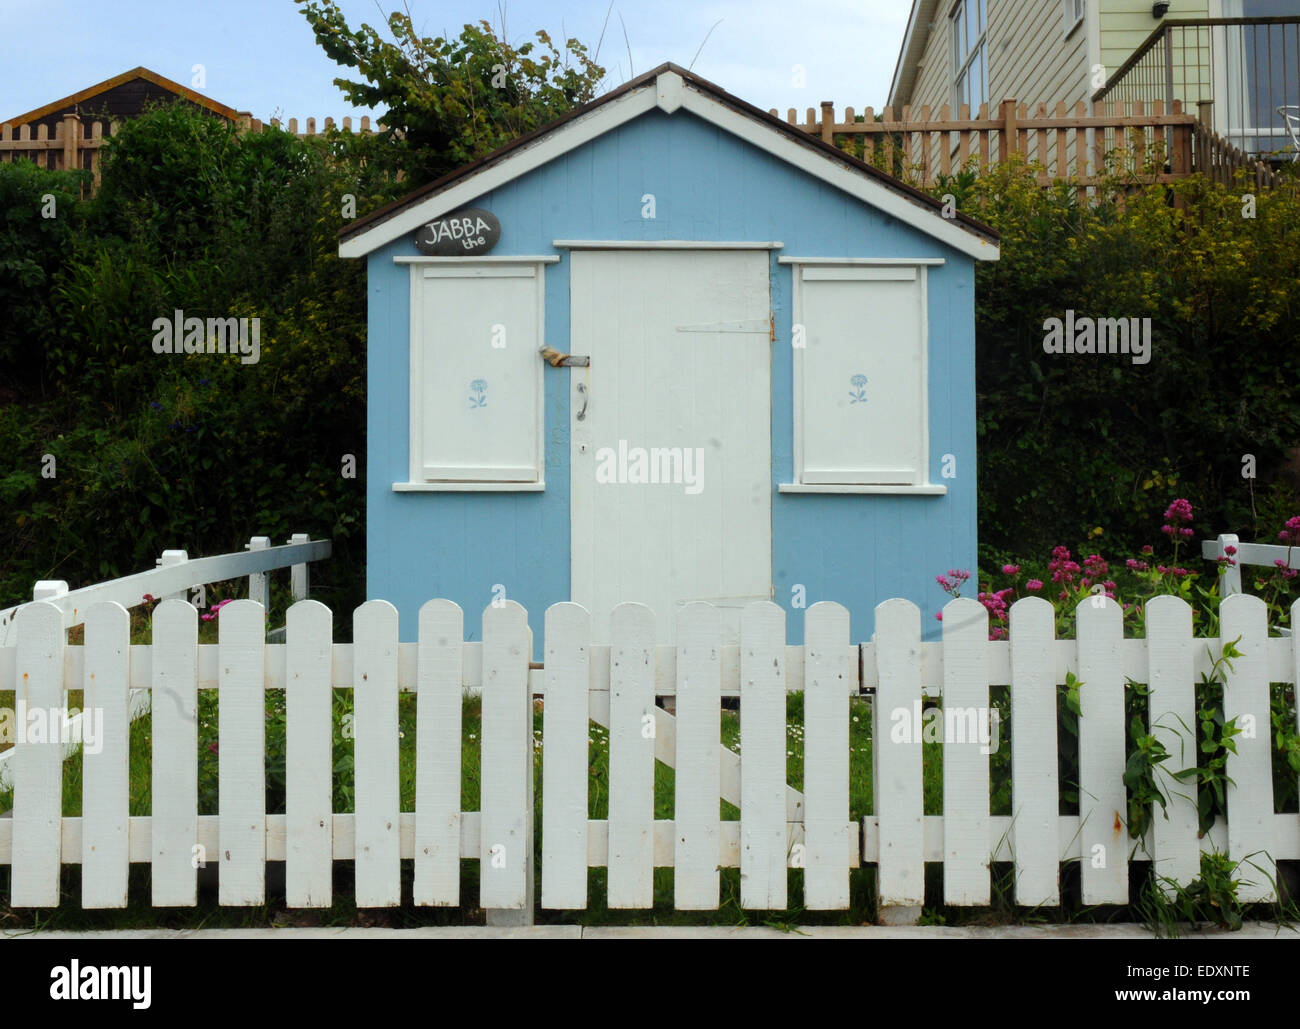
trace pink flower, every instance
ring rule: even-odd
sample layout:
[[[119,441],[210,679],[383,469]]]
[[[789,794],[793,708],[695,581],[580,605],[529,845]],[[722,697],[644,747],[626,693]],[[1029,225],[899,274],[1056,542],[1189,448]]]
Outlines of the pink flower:
[[[1191,521],[1193,517],[1193,511],[1190,502],[1185,499],[1176,499],[1170,505],[1164,515],[1166,520],[1174,523]]]
[[[1150,545],[1144,545],[1141,550],[1141,553],[1145,555],[1153,555],[1153,547]]]
[[[941,611],[935,613],[936,620],[943,621],[943,614]]]
[[[211,606],[210,612],[201,616],[202,620],[209,621],[216,619],[218,617],[220,609],[233,601],[233,598],[222,600]]]
[[[1232,545],[1228,545],[1224,547],[1225,554],[1231,556],[1237,554],[1237,547]]]
[[[1278,538],[1289,546],[1300,545],[1300,516],[1295,516],[1287,521],[1286,526],[1278,535]]]
[[[1037,592],[1042,590],[1044,585],[1042,581],[1037,579],[1029,579],[1026,584],[1026,589],[1033,592]]]
[[[1020,571],[1020,567],[1017,565],[1011,564],[1002,565],[1002,573],[1005,575],[1018,575]]]
[[[1147,563],[1130,558],[1126,562],[1126,566],[1133,572],[1148,571],[1149,567]]]

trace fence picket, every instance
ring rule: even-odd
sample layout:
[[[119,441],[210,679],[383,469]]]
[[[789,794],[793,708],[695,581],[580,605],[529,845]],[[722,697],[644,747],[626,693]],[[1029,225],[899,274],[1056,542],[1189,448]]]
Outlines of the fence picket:
[[[354,704],[355,820],[356,842],[355,877],[357,907],[397,906],[401,900],[400,871],[397,644],[398,640],[398,611],[391,603],[374,599],[359,606],[354,613]]]
[[[219,904],[233,906],[262,904],[265,896],[265,711],[264,670],[265,608],[254,600],[237,600],[219,611],[219,813],[220,868]]]
[[[1059,819],[1057,737],[1057,679],[1054,654],[1054,610],[1051,604],[1038,596],[1018,600],[1010,610],[1012,793],[1011,839],[1015,865],[1015,901],[1023,907],[1056,906],[1060,904],[1058,823]]]
[[[152,768],[167,772],[152,775],[151,858],[152,902],[155,907],[194,906],[197,900],[197,868],[211,857],[198,842],[197,789],[197,690],[198,662],[196,609],[183,599],[169,599],[157,604],[152,617]]]
[[[916,605],[904,599],[890,599],[876,607],[876,651],[879,679],[873,710],[873,786],[880,844],[878,879],[880,918],[887,923],[916,921],[924,900],[922,757],[920,731],[898,734],[890,731],[900,712],[915,729],[919,729],[922,700],[920,674],[920,612]]]
[[[740,662],[741,786],[741,904],[746,909],[783,910],[787,907],[786,728],[785,611],[777,605],[766,600],[745,606],[741,616]]]
[[[38,600],[19,609],[15,623],[17,637],[15,706],[20,733],[16,733],[13,778],[13,841],[10,901],[13,907],[51,907],[59,904],[61,867],[62,771],[61,730],[64,706],[63,660],[64,636],[62,613],[52,604]]]
[[[1124,904],[1128,902],[1126,790],[1123,779],[1125,760],[1124,674],[1121,654],[1122,620],[1118,603],[1102,594],[1083,600],[1076,609],[1081,712],[1078,726],[1080,831],[1082,846],[1082,895],[1084,904]]]
[[[848,609],[834,602],[817,602],[806,610],[804,634],[804,828],[805,844],[804,907],[809,910],[834,910],[849,907],[850,846],[845,832],[850,828],[849,763],[849,692],[846,684],[852,679],[857,652],[850,644],[850,621]],[[784,781],[784,753],[777,757]]]
[[[653,687],[655,668],[655,614],[643,604],[623,603],[614,608],[611,617],[610,676],[610,730],[608,844],[608,906],[612,909],[653,907],[654,890],[653,873],[655,702]]]
[[[1199,762],[1195,734],[1196,718],[1192,610],[1185,600],[1172,596],[1156,596],[1147,603],[1145,611],[1148,660],[1149,730],[1171,756],[1166,773],[1193,767]],[[1167,879],[1184,886],[1198,877],[1200,869],[1198,829],[1197,786],[1195,778],[1178,782],[1163,774],[1160,779],[1168,801],[1167,807],[1153,810],[1153,861],[1158,884],[1169,895],[1173,890]]]
[[[719,806],[720,784],[721,619],[717,609],[703,602],[685,604],[677,614],[676,680],[678,720],[674,808],[675,832],[674,878],[674,906],[679,910],[715,910],[719,899]]]
[[[332,612],[321,603],[302,599],[287,610],[286,624],[286,900],[291,908],[329,907],[332,903],[333,769]]]
[[[418,905],[456,906],[460,898],[460,865],[462,750],[462,691],[463,611],[449,600],[431,600],[419,609],[418,689],[417,693],[415,851],[414,901]]]
[[[944,606],[942,628],[943,658],[943,728],[944,898],[949,905],[987,905],[990,899],[989,746],[980,740],[991,741],[989,714],[988,610],[978,600],[958,597]]]
[[[85,615],[84,715],[87,724],[96,727],[95,739],[83,738],[82,811],[82,908],[125,908],[128,899],[129,813],[129,721],[127,708],[128,654],[130,619],[125,607],[111,602],[94,605]]]
[[[532,757],[532,706],[528,683],[528,665],[533,650],[526,612],[517,602],[506,600],[502,605],[491,604],[483,613],[483,655],[481,811],[481,906],[487,909],[530,912],[529,877],[533,844],[531,829],[533,798],[531,789]]]
[[[1228,754],[1227,821],[1229,856],[1240,864],[1234,877],[1243,880],[1237,895],[1245,902],[1273,902],[1276,898],[1276,869],[1272,826],[1274,811],[1271,753],[1273,735],[1270,717],[1270,695],[1266,649],[1268,636],[1267,609],[1262,598],[1239,593],[1224,599],[1220,607],[1221,639],[1226,643],[1241,637],[1236,647],[1243,655],[1233,660],[1231,670],[1225,666],[1224,717],[1229,721],[1236,719],[1238,728],[1247,729],[1248,720],[1253,720],[1253,732],[1246,731],[1235,737],[1237,752]]]
[[[590,681],[589,650],[591,623],[589,611],[574,602],[551,605],[545,615],[545,697],[542,740],[543,748],[542,907],[580,909],[587,906],[589,685]]]

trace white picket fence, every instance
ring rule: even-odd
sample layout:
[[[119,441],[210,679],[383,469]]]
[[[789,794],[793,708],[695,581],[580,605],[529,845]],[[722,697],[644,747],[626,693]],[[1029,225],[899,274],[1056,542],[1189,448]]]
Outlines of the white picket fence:
[[[18,611],[15,644],[0,648],[0,690],[13,690],[28,710],[63,707],[66,689],[84,689],[86,709],[104,712],[103,749],[83,752],[83,816],[61,818],[61,749],[28,739],[15,747],[13,817],[0,819],[0,864],[11,864],[11,905],[20,908],[59,905],[61,865],[81,863],[81,905],[91,909],[126,905],[129,862],[151,863],[154,906],[196,905],[199,860],[218,861],[220,905],[263,904],[267,861],[284,861],[289,907],[331,905],[333,861],[354,861],[358,907],[399,905],[402,859],[414,860],[414,904],[460,904],[460,859],[480,860],[479,904],[496,920],[528,922],[534,909],[534,697],[544,699],[540,906],[571,910],[589,904],[587,869],[606,866],[611,908],[649,908],[655,867],[672,867],[675,908],[705,911],[719,906],[719,868],[740,867],[741,903],[751,909],[845,909],[853,868],[875,864],[882,921],[914,920],[924,900],[924,862],[942,862],[945,903],[988,905],[991,861],[1014,862],[1017,905],[1057,905],[1062,862],[1080,860],[1084,904],[1127,903],[1130,852],[1182,883],[1197,877],[1200,850],[1215,848],[1243,860],[1244,900],[1273,900],[1276,860],[1300,858],[1300,814],[1274,814],[1268,683],[1297,679],[1300,639],[1268,638],[1265,605],[1241,594],[1221,605],[1222,634],[1244,653],[1226,678],[1226,716],[1252,716],[1257,727],[1229,758],[1229,819],[1198,840],[1195,786],[1169,783],[1170,810],[1137,845],[1126,830],[1124,678],[1150,684],[1151,725],[1173,755],[1171,770],[1195,764],[1195,682],[1221,652],[1219,639],[1193,639],[1191,609],[1177,597],[1158,597],[1147,605],[1146,639],[1124,639],[1119,606],[1100,596],[1079,605],[1076,640],[1055,640],[1052,607],[1037,597],[1013,605],[1009,641],[989,642],[986,609],[967,597],[946,605],[941,643],[922,643],[920,609],[898,598],[878,606],[873,642],[852,646],[846,609],[822,602],[805,611],[804,646],[786,646],[785,612],[768,602],[744,609],[740,645],[723,645],[719,611],[697,602],[678,611],[675,647],[657,646],[654,613],[638,603],[615,608],[609,644],[592,643],[588,611],[568,602],[546,610],[543,667],[531,669],[532,639],[524,609],[512,601],[483,611],[483,643],[464,642],[462,609],[441,599],[420,610],[418,643],[399,643],[397,610],[381,600],[355,610],[353,644],[332,644],[330,611],[312,600],[290,608],[285,644],[266,643],[262,605],[242,599],[221,610],[217,645],[198,645],[196,609],[173,598],[154,610],[152,646],[129,646],[127,611],[111,602],[85,610],[85,646],[65,646],[61,611],[36,601]],[[940,696],[947,711],[988,709],[990,684],[1010,684],[1013,816],[990,816],[988,754],[977,738],[943,740],[943,816],[923,815],[921,735],[894,731],[927,695]],[[1079,816],[1058,815],[1057,689],[1069,670],[1081,679]],[[153,690],[151,815],[128,816],[127,699],[130,689]],[[873,693],[873,815],[850,821],[850,696]],[[354,690],[355,815],[332,811],[333,687]],[[197,690],[219,692],[219,815],[197,815]],[[287,707],[286,815],[265,812],[265,692],[285,690]],[[481,810],[461,811],[463,691],[482,687]],[[588,819],[588,719],[609,727],[609,818]],[[415,811],[400,806],[398,695],[416,691]],[[786,692],[804,691],[804,777],[802,793],[787,786]],[[654,819],[654,760],[676,767],[673,820]],[[740,697],[741,754],[720,743],[720,698]],[[803,868],[802,897],[787,895],[786,868]],[[720,821],[719,797],[740,807],[740,821]],[[655,696],[675,696],[675,717],[656,705]]]

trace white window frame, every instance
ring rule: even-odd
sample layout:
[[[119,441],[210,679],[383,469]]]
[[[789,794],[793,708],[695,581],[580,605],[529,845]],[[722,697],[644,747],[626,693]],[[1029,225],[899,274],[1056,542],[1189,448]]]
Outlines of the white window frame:
[[[394,263],[410,265],[409,359],[410,379],[409,481],[392,485],[395,492],[444,491],[541,491],[545,485],[545,403],[542,359],[537,353],[545,336],[545,264],[559,262],[558,255],[539,256],[462,258],[458,257],[396,257]],[[535,360],[533,388],[536,392],[535,456],[533,466],[509,469],[491,468],[443,468],[427,463],[423,448],[423,378],[425,357],[422,285],[429,278],[468,277],[527,277],[535,280],[537,338],[531,341],[511,341],[512,346],[525,346]]]
[[[805,349],[793,346],[792,405],[793,429],[793,483],[777,485],[780,493],[851,493],[944,495],[947,491],[946,486],[929,483],[930,451],[929,426],[929,380],[928,269],[945,263],[943,258],[882,259],[860,258],[809,258],[779,257],[778,263],[792,265],[792,325],[803,325],[804,299],[804,271],[808,269],[829,270],[865,270],[861,277],[869,278],[871,268],[882,272],[879,278],[887,278],[889,270],[914,272],[919,294],[920,370],[920,393],[918,405],[920,456],[910,482],[886,482],[865,469],[854,475],[845,475],[842,481],[808,481],[804,470],[804,408],[803,389]]]
[[[1062,0],[1063,30],[1063,38],[1068,38],[1084,22],[1086,15],[1086,6],[1087,0]]]
[[[987,39],[988,35],[988,8],[985,0],[957,0],[950,12],[948,24],[951,36],[953,112],[959,112],[963,102],[961,86],[977,53],[982,58],[983,100],[978,103],[970,103],[972,117],[977,117],[980,104],[989,102],[989,76]],[[983,23],[980,27],[978,39],[972,43],[963,57],[961,50],[961,23],[965,18],[968,5],[972,2],[978,4],[984,2]]]

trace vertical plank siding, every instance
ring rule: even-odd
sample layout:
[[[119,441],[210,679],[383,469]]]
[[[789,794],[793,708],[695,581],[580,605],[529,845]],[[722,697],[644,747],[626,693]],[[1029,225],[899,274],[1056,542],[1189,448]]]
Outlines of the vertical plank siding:
[[[876,866],[881,921],[910,922],[921,914],[926,862],[942,863],[945,904],[986,907],[991,901],[990,861],[1013,863],[1015,903],[1028,908],[1061,904],[1061,864],[1079,861],[1084,904],[1128,904],[1130,861],[1149,862],[1166,891],[1197,878],[1201,852],[1224,849],[1236,863],[1245,901],[1275,901],[1276,861],[1300,859],[1300,815],[1274,812],[1269,682],[1295,680],[1300,654],[1295,638],[1269,637],[1264,604],[1236,594],[1222,602],[1220,638],[1195,639],[1190,605],[1176,597],[1155,597],[1146,608],[1145,639],[1125,639],[1116,602],[1091,596],[1076,608],[1077,640],[1056,640],[1052,605],[1035,597],[1011,609],[1009,641],[990,641],[984,605],[963,597],[945,606],[941,643],[922,643],[917,605],[895,598],[878,607],[874,639],[855,647],[847,608],[823,601],[805,611],[803,647],[787,645],[786,611],[769,601],[751,603],[741,611],[739,644],[724,644],[721,610],[698,602],[675,611],[676,645],[656,645],[657,612],[632,602],[613,608],[609,641],[595,640],[589,610],[566,602],[545,611],[544,663],[535,667],[527,611],[513,600],[491,605],[482,613],[483,642],[466,641],[464,612],[448,600],[431,600],[420,609],[418,643],[400,643],[394,605],[375,599],[355,610],[353,644],[333,644],[330,609],[307,599],[289,609],[285,644],[267,644],[263,605],[243,599],[221,609],[217,645],[198,645],[197,611],[182,599],[165,600],[154,610],[151,645],[131,647],[126,609],[109,601],[85,610],[85,646],[66,647],[61,610],[44,600],[18,610],[14,643],[0,649],[0,690],[13,690],[24,722],[15,743],[12,818],[0,818],[0,864],[9,864],[14,908],[57,906],[63,864],[82,864],[80,904],[87,909],[126,906],[130,862],[150,863],[154,907],[195,906],[201,882],[215,881],[221,906],[259,905],[268,900],[267,861],[285,861],[285,898],[290,907],[330,907],[336,860],[353,862],[359,908],[402,903],[402,861],[412,861],[415,905],[478,904],[494,924],[529,924],[535,907],[581,911],[594,903],[588,870],[605,867],[609,908],[718,909],[725,869],[738,869],[741,906],[756,911],[848,909],[855,870]],[[1232,640],[1242,654],[1223,669],[1225,714],[1241,731],[1229,760],[1228,819],[1200,837],[1194,785],[1169,774],[1195,764],[1196,683]],[[1142,839],[1132,839],[1123,776],[1130,742],[1124,722],[1126,679],[1149,687],[1148,728],[1171,755],[1162,783],[1169,802]],[[151,815],[131,817],[128,698],[131,689],[152,690]],[[1057,759],[1060,690],[1068,670],[1079,677],[1079,815],[1062,815]],[[219,812],[199,815],[199,691],[216,691]],[[60,728],[68,689],[84,690],[81,817],[62,814],[63,762],[77,745]],[[868,811],[852,811],[852,697],[872,701],[873,765]],[[266,813],[266,715],[282,689],[285,709],[285,814]],[[991,760],[1006,744],[1006,727],[991,721],[990,686],[1010,686],[1010,814],[991,813]],[[608,814],[592,818],[590,721],[609,725]],[[355,746],[354,813],[334,811],[334,745],[339,732]],[[924,811],[923,752],[942,758],[942,815]],[[740,698],[741,747],[735,754],[722,743],[722,699]],[[481,741],[469,741],[461,718],[466,687],[481,687]],[[655,761],[673,769],[672,813],[655,819]],[[803,733],[803,790],[788,785],[787,739]],[[402,738],[400,693],[414,692],[415,740]],[[413,757],[414,811],[402,812],[403,752]],[[461,811],[465,775],[480,776],[480,811]],[[479,861],[477,896],[462,896],[461,861]],[[672,899],[655,893],[655,868],[673,868]],[[351,692],[352,716],[336,725],[335,697]],[[802,725],[786,714],[790,691],[803,692]],[[719,800],[739,806],[739,821],[721,820]],[[541,896],[535,896],[534,853],[541,854]],[[542,697],[540,738],[533,729],[536,697]],[[789,869],[802,870],[802,889],[790,889]],[[540,823],[533,821],[541,766]],[[461,767],[477,745],[479,767]]]

